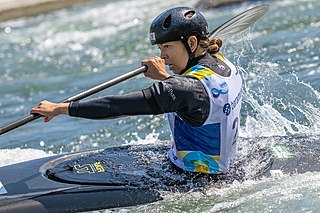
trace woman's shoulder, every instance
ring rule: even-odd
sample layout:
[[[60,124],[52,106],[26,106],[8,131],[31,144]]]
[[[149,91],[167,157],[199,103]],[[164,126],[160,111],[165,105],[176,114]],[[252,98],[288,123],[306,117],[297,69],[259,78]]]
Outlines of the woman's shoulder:
[[[225,77],[229,77],[231,74],[231,68],[229,64],[231,62],[227,62],[227,60],[222,54],[218,53],[212,55],[208,53],[207,52],[206,56],[199,61],[199,65],[207,68],[211,70],[215,73],[221,76]]]

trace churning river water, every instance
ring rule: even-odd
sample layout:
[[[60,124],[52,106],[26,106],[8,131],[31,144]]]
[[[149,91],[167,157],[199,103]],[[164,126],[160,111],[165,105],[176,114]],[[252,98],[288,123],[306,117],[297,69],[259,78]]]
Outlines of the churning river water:
[[[59,101],[122,74],[139,67],[142,59],[159,54],[159,50],[150,44],[148,38],[149,25],[155,16],[167,8],[180,5],[193,6],[197,1],[125,0],[99,1],[36,16],[1,22],[0,29],[0,126],[8,123],[28,114],[29,109],[36,105],[42,100]],[[289,143],[293,140],[303,146],[308,146],[310,142],[316,150],[320,147],[320,0],[285,0],[283,1],[254,1],[220,9],[202,10],[212,30],[228,19],[249,8],[264,3],[270,3],[270,10],[260,21],[248,30],[237,35],[223,39],[224,43],[222,51],[242,72],[244,83],[239,145],[244,151],[246,140],[253,139],[260,143],[267,143],[282,137]],[[130,144],[153,143],[168,143],[171,137],[165,114],[157,116],[138,116],[96,121],[61,116],[46,124],[39,120],[32,122],[4,135],[0,136],[0,166],[48,155]],[[304,174],[283,177],[279,179],[249,180],[241,183],[237,182],[221,187],[209,186],[201,191],[182,193],[174,192],[168,193],[163,201],[155,203],[114,210],[125,212],[307,212],[318,212],[320,208],[320,172],[308,172]],[[151,85],[153,81],[141,75],[92,96],[119,94],[142,89]]]

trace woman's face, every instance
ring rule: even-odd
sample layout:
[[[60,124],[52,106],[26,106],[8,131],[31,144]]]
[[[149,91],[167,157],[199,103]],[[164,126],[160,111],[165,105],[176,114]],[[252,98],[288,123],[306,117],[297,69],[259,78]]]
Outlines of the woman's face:
[[[167,42],[160,44],[158,44],[159,50],[160,48],[161,53],[160,57],[165,60],[165,64],[169,66],[169,69],[175,74],[179,74],[186,67],[188,60],[189,56],[187,51],[182,41],[173,41],[171,42]]]

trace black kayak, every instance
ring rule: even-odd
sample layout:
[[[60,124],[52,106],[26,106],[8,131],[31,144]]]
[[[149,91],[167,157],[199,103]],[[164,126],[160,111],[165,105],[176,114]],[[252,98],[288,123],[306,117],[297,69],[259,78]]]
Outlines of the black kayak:
[[[311,138],[307,137],[285,138],[273,138],[245,139],[240,139],[240,144],[245,144],[240,147],[238,156],[229,173],[224,175],[191,174],[180,171],[172,166],[168,159],[167,154],[170,144],[161,144],[113,147],[105,149],[59,155],[33,160],[6,166],[0,168],[0,212],[33,212],[75,212],[123,207],[155,202],[163,199],[161,193],[165,191],[174,191],[185,192],[191,190],[199,190],[208,184],[231,183],[235,180],[240,181],[248,179],[258,179],[262,177],[281,177],[290,174],[303,173],[309,171],[320,171],[320,164],[319,137]]]

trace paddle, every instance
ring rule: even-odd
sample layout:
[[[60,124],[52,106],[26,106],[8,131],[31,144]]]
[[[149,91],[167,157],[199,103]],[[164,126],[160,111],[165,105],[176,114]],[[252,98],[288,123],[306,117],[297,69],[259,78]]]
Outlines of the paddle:
[[[209,39],[213,38],[214,37],[223,37],[233,35],[238,33],[246,29],[256,22],[257,21],[268,11],[269,7],[269,5],[261,5],[250,9],[232,18],[218,27],[209,34]]]
[[[262,5],[250,9],[240,14],[229,20],[211,32],[209,38],[218,37],[222,37],[235,34],[244,30],[253,24],[258,20],[266,13],[269,8],[269,5]],[[135,70],[129,72],[114,79],[101,84],[85,91],[74,96],[67,98],[59,103],[65,103],[80,100],[96,93],[126,80],[135,76],[139,74],[147,71],[147,66],[143,66]],[[8,124],[0,128],[0,135],[1,135],[16,128],[41,117],[41,115],[35,114],[31,114],[18,120]]]
[[[98,92],[124,81],[137,75],[147,71],[147,66],[143,66],[139,68],[122,75],[115,78],[109,81],[103,83],[92,88],[70,97],[60,102],[61,103],[65,103],[69,102],[76,101],[83,99]],[[0,128],[0,135],[12,130],[29,122],[39,118],[43,116],[36,114],[31,114],[29,115],[24,117],[14,122],[8,124]]]

